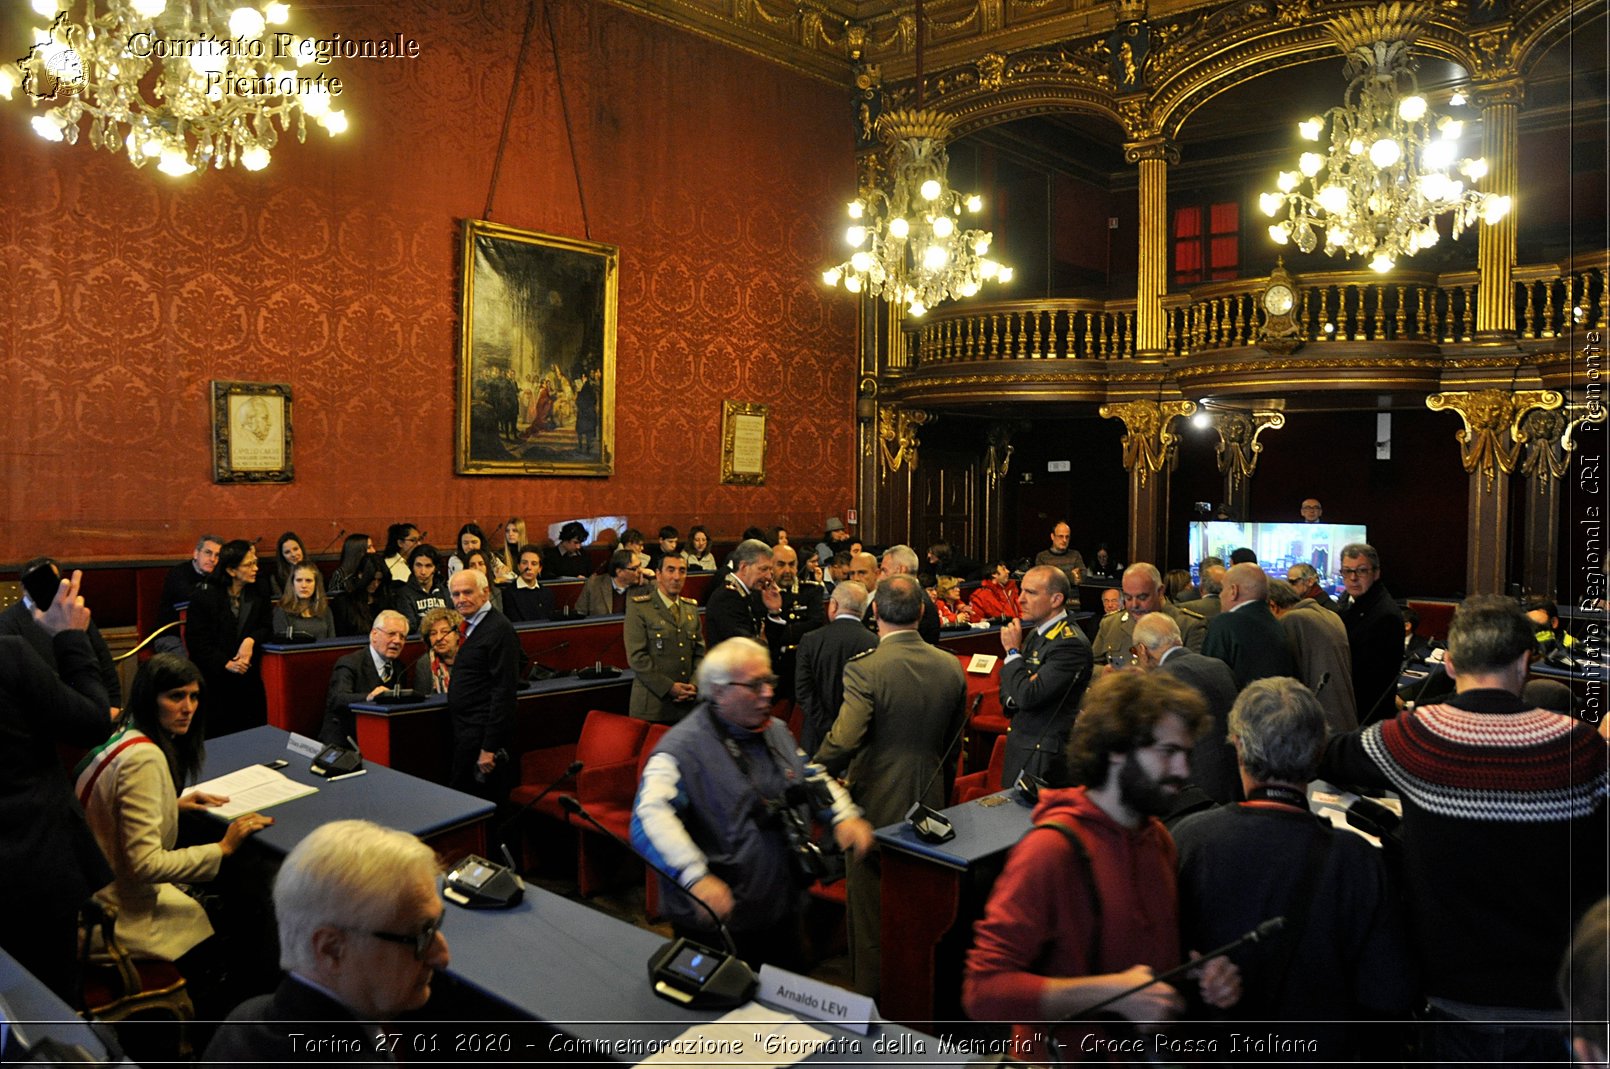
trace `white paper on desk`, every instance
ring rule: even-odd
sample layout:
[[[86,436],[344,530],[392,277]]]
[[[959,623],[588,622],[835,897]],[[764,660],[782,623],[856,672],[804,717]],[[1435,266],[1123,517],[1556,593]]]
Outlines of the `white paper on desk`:
[[[637,1064],[667,1066],[744,1066],[748,1069],[763,1069],[768,1066],[778,1069],[795,1064],[814,1053],[821,1046],[831,1043],[844,1045],[845,1053],[855,1053],[850,1044],[860,1044],[859,1037],[832,1034],[806,1024],[791,1014],[770,1010],[753,1002],[732,1011],[715,1021],[690,1028],[669,1042],[668,1046]]]
[[[293,781],[278,771],[258,765],[249,765],[234,772],[196,785],[195,790],[216,795],[227,796],[230,800],[221,806],[209,807],[205,811],[226,821],[317,792],[318,787]]]

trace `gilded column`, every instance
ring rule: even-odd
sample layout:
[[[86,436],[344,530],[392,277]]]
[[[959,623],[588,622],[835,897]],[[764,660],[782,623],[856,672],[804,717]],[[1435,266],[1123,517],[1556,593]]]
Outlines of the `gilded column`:
[[[1516,329],[1513,272],[1516,260],[1519,205],[1514,204],[1518,189],[1517,162],[1517,115],[1525,87],[1518,78],[1478,85],[1475,92],[1483,114],[1482,154],[1489,168],[1480,188],[1493,195],[1511,197],[1512,209],[1496,222],[1478,227],[1478,282],[1476,322],[1477,333],[1512,338]]]
[[[1195,402],[1138,400],[1124,403],[1103,404],[1099,410],[1101,417],[1121,419],[1128,430],[1121,441],[1123,462],[1130,475],[1130,506],[1128,548],[1130,562],[1144,561],[1162,567],[1166,545],[1169,475],[1177,462],[1179,437],[1172,432],[1174,420],[1192,415],[1196,408]]]
[[[1284,427],[1285,419],[1283,412],[1272,410],[1256,410],[1250,413],[1235,410],[1213,409],[1208,414],[1219,440],[1216,450],[1218,468],[1225,478],[1225,501],[1232,519],[1247,521],[1250,483],[1263,447],[1260,438],[1263,431]]]
[[[1136,338],[1137,357],[1162,355],[1166,346],[1166,326],[1163,303],[1168,283],[1167,165],[1179,163],[1178,146],[1162,137],[1125,144],[1125,160],[1139,165],[1138,277],[1137,282]]]
[[[1448,392],[1427,396],[1426,404],[1432,411],[1453,411],[1461,416],[1465,428],[1455,434],[1461,449],[1461,460],[1470,480],[1467,516],[1467,594],[1506,592],[1511,505],[1511,478],[1519,463],[1532,426],[1524,418],[1533,409],[1552,410],[1562,406],[1563,395],[1551,390],[1509,392],[1497,389]]]

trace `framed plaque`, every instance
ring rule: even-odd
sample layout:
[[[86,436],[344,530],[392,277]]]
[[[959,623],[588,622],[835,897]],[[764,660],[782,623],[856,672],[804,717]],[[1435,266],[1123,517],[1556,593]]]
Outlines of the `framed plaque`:
[[[212,418],[214,481],[220,483],[245,482],[292,482],[294,473],[292,459],[292,393],[288,384],[213,380],[212,385]]]
[[[721,483],[727,484],[761,486],[765,484],[765,442],[768,405],[724,401],[722,414]]]

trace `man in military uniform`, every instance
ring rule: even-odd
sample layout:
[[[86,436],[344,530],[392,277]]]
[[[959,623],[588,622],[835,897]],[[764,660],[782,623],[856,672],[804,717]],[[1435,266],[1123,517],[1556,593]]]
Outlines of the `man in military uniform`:
[[[787,622],[782,615],[782,595],[775,582],[773,549],[762,540],[750,538],[740,542],[728,559],[729,572],[722,586],[711,592],[706,604],[705,625],[707,644],[711,648],[732,637],[744,637],[763,642],[771,652],[775,669],[778,651],[785,642]]]
[[[1006,655],[1000,670],[1000,697],[1003,712],[1011,721],[1004,757],[1003,784],[1012,785],[1024,771],[1055,786],[1064,786],[1065,770],[1063,750],[1083,693],[1091,678],[1092,656],[1088,641],[1068,617],[1066,607],[1070,585],[1064,572],[1054,566],[1033,566],[1022,579],[1019,596],[1022,618],[1008,621],[999,633]],[[1024,626],[1031,628],[1025,639]]]
[[[823,584],[807,575],[799,575],[796,549],[782,543],[774,548],[774,577],[783,600],[782,614],[787,624],[787,631],[774,662],[774,672],[780,678],[775,692],[779,699],[793,700],[795,696],[796,649],[804,634],[827,623],[825,612],[826,595]]]
[[[624,642],[630,668],[635,672],[630,699],[630,716],[652,722],[671,723],[678,721],[693,707],[697,697],[694,675],[706,651],[696,602],[680,596],[687,576],[686,556],[681,549],[671,549],[661,556],[652,592],[632,595],[628,600],[624,626]]]
[[[1191,608],[1173,604],[1166,598],[1162,576],[1153,564],[1138,561],[1124,570],[1122,581],[1124,608],[1120,612],[1106,616],[1101,622],[1092,648],[1096,664],[1109,664],[1114,655],[1129,656],[1133,644],[1132,635],[1135,622],[1149,612],[1160,611],[1169,615],[1180,629],[1185,647],[1200,654],[1206,634],[1206,619]]]

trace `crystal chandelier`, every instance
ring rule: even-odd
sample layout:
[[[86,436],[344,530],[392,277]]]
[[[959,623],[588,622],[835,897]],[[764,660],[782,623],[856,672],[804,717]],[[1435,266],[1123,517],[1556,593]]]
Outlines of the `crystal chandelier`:
[[[1425,16],[1424,9],[1397,3],[1350,13],[1330,23],[1330,33],[1347,56],[1346,75],[1350,79],[1343,105],[1298,124],[1302,139],[1319,143],[1329,122],[1328,150],[1301,153],[1296,170],[1278,174],[1278,191],[1262,193],[1259,206],[1271,218],[1287,208],[1288,216],[1268,229],[1277,244],[1295,243],[1306,254],[1322,244],[1326,255],[1368,255],[1372,269],[1386,273],[1400,257],[1408,257],[1438,242],[1437,217],[1450,212],[1454,239],[1479,219],[1492,224],[1508,212],[1511,199],[1477,191],[1449,173],[1451,168],[1473,185],[1488,172],[1485,159],[1455,159],[1464,124],[1448,115],[1436,119],[1418,90],[1410,49]]]
[[[949,298],[973,296],[985,281],[1009,282],[1013,270],[986,257],[992,240],[991,232],[965,227],[962,213],[976,214],[983,206],[977,193],[966,196],[948,187],[946,142],[952,119],[941,112],[920,107],[885,111],[878,119],[878,133],[889,146],[891,189],[872,189],[848,205],[850,224],[844,236],[854,251],[847,261],[823,273],[827,286],[842,285],[853,294],[863,291],[906,306],[908,314],[916,317]]]
[[[182,176],[202,167],[241,166],[254,171],[267,167],[281,129],[305,142],[308,117],[334,136],[348,128],[347,116],[331,104],[341,85],[323,69],[329,58],[311,41],[272,29],[288,22],[288,5],[260,0],[237,7],[238,0],[32,0],[32,8],[51,24],[34,29],[34,47],[18,64],[0,65],[0,96],[10,100],[20,85],[31,106],[54,105],[32,119],[33,130],[47,140],[77,144],[82,118],[89,116],[88,141],[93,147],[125,152],[137,168],[152,160],[166,174]],[[321,64],[318,73],[297,71],[311,63]]]

